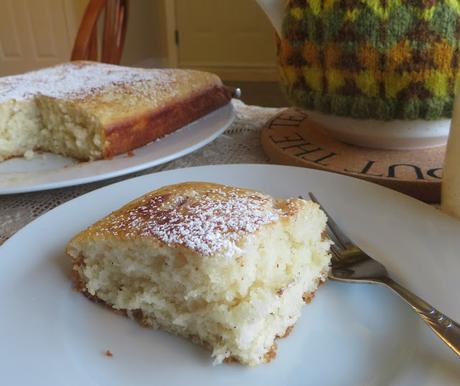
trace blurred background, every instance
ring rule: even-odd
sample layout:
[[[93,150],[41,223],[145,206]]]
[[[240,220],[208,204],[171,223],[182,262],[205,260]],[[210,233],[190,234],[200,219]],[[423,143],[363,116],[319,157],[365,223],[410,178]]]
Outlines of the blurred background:
[[[241,87],[243,94],[242,98],[246,103],[267,106],[284,106],[289,105],[279,88],[275,56],[274,32],[269,22],[254,0],[130,0],[127,33],[121,64],[142,67],[174,67],[206,70],[218,74],[227,85]],[[0,76],[15,74],[68,61],[76,34],[88,0],[1,0],[0,5]]]

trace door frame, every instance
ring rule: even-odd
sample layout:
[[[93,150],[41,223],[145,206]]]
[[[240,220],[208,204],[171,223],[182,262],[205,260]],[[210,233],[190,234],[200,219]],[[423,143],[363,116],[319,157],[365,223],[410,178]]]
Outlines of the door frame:
[[[176,43],[176,29],[177,31],[176,22],[176,11],[175,0],[163,0],[164,4],[165,13],[166,29],[167,57],[167,62],[169,67],[178,67],[179,63],[178,52],[178,47]]]
[[[187,66],[188,68],[201,70],[216,73],[221,79],[229,81],[256,81],[279,82],[279,75],[276,65],[272,66],[248,65],[243,64],[235,66],[222,64],[213,66]],[[180,64],[177,41],[176,43],[177,35],[176,0],[163,0],[165,12],[167,49],[167,62],[169,67],[179,67]]]

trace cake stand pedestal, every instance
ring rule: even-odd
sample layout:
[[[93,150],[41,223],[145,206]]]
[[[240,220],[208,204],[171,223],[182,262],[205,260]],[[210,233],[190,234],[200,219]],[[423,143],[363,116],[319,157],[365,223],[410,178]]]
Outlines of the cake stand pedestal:
[[[425,149],[407,150],[387,150],[364,148],[346,144],[331,137],[322,129],[320,125],[310,120],[304,111],[294,108],[290,108],[281,112],[268,122],[261,132],[261,141],[264,150],[273,163],[300,166],[324,170],[348,175],[370,181],[393,189],[429,203],[438,203],[440,199],[442,168],[446,146]]]

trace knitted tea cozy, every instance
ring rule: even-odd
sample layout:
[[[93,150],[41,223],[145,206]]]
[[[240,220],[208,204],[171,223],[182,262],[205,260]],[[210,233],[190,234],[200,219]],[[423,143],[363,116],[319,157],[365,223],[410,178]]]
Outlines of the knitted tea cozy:
[[[460,82],[460,0],[288,0],[283,25],[283,36],[278,42],[278,54],[281,77],[287,94],[293,103],[304,108],[332,114],[357,118],[370,118],[382,120],[401,119],[437,119],[451,116],[455,88]]]

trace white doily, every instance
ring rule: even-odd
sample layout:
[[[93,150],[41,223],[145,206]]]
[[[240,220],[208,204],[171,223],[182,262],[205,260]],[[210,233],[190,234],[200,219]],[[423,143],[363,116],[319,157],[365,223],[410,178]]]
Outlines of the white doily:
[[[255,106],[249,106],[238,100],[233,100],[236,116],[234,123],[220,136],[216,140],[199,150],[181,158],[159,166],[125,176],[89,184],[66,188],[32,193],[0,196],[0,245],[18,230],[40,215],[65,202],[80,195],[103,186],[131,177],[160,171],[193,166],[238,163],[264,163],[268,161],[260,145],[260,130],[267,121],[282,109],[266,108]]]

